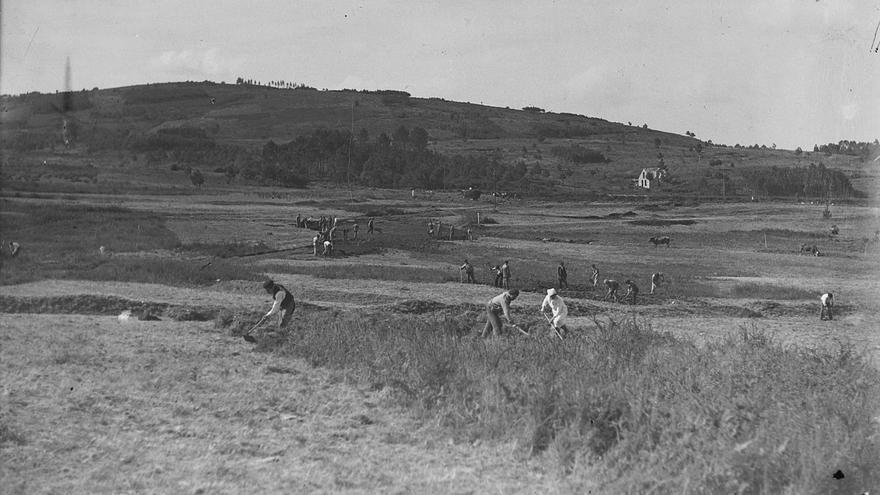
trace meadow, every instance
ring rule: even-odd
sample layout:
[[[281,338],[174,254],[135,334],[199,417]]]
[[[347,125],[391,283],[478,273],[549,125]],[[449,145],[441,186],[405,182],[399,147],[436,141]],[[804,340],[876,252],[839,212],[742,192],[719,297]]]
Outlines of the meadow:
[[[24,247],[15,259],[4,250],[0,272],[2,481],[9,493],[218,492],[460,493],[490,491],[537,493],[859,493],[880,486],[880,327],[876,275],[878,252],[869,234],[880,226],[877,208],[852,204],[834,208],[839,235],[831,237],[819,206],[784,203],[554,203],[533,200],[469,201],[450,191],[412,197],[408,191],[309,189],[298,194],[254,188],[228,194],[107,196],[80,194],[36,198],[4,196],[0,213],[0,232]],[[485,321],[484,303],[496,293],[488,267],[510,259],[514,285],[524,291],[514,305],[514,319],[531,333],[484,340],[476,336]],[[255,347],[239,337],[270,305],[260,283],[270,277],[294,293],[299,306],[289,329],[261,328]],[[336,257],[313,256],[310,230],[293,227],[295,215],[338,215],[341,225],[361,224],[361,239],[338,242]],[[559,342],[537,310],[561,260],[568,266],[570,288],[560,290],[571,310],[571,337]],[[643,290],[636,305],[608,302],[587,280],[591,263],[599,267],[602,278],[633,279]],[[838,302],[834,321],[818,320],[818,295],[831,290]],[[455,226],[458,237],[427,236],[427,219]],[[476,268],[478,284],[461,284],[459,267],[466,257]],[[648,294],[650,274],[658,270],[666,277],[656,294]],[[802,242],[818,243],[824,257],[799,255]],[[655,248],[646,239],[670,234],[672,246]],[[367,217],[376,217],[376,234],[364,236]],[[122,309],[133,309],[132,319],[117,319]],[[147,313],[160,321],[138,320]]]

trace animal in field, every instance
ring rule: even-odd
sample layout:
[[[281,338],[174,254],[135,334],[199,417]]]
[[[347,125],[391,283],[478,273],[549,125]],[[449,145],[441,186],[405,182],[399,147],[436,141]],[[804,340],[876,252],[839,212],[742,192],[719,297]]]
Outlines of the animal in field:
[[[649,242],[653,243],[655,248],[659,245],[664,244],[669,248],[672,239],[668,236],[656,236],[649,238]]]
[[[817,256],[821,256],[820,252],[817,246],[813,244],[802,243],[800,247],[800,254],[811,254]]]

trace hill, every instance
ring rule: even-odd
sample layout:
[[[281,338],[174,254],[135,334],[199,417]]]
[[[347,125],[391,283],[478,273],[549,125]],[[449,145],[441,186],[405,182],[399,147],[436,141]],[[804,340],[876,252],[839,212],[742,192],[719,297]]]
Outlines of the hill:
[[[122,187],[131,182],[161,185],[171,174],[179,184],[187,175],[166,173],[168,169],[198,168],[208,186],[254,184],[301,186],[317,181],[425,189],[478,188],[565,199],[588,199],[608,195],[629,195],[723,197],[782,196],[853,198],[877,190],[877,147],[860,154],[802,152],[758,147],[725,146],[683,135],[576,114],[543,112],[540,108],[509,109],[430,98],[415,98],[402,91],[320,91],[309,87],[281,88],[243,84],[205,82],[154,84],[52,95],[35,93],[3,97],[0,129],[4,150],[4,188],[32,189],[34,178],[27,163],[63,163],[63,169],[49,174],[57,182],[77,182]],[[635,187],[635,180],[644,167],[666,168],[665,181],[653,181],[651,191]],[[804,169],[795,175],[759,171],[774,167]],[[789,188],[764,189],[763,183],[796,181]],[[817,187],[803,188],[803,182],[816,182]],[[62,132],[72,138],[65,147]]]

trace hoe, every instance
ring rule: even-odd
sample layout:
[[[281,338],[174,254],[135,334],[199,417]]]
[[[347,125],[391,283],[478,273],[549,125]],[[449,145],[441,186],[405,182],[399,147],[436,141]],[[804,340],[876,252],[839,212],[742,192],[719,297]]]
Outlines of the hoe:
[[[560,339],[560,340],[564,340],[564,339],[558,328],[554,325],[550,317],[548,317],[546,313],[542,312],[541,313],[548,322],[555,333]]]
[[[251,343],[255,343],[256,339],[250,334],[256,329],[265,321],[266,317],[264,316],[251,328],[243,335],[244,340]]]

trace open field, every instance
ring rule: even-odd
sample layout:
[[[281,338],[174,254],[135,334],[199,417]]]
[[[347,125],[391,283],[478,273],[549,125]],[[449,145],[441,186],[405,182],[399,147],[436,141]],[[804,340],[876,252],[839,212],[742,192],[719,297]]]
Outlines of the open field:
[[[467,201],[452,193],[410,196],[408,191],[319,189],[280,193],[254,188],[220,195],[6,195],[0,202],[1,237],[22,243],[22,253],[14,259],[4,250],[0,275],[0,365],[2,369],[2,485],[11,493],[181,492],[186,493],[288,492],[549,493],[709,493],[858,493],[880,487],[880,472],[869,456],[880,452],[880,283],[878,279],[880,209],[872,206],[834,206],[834,221],[822,219],[822,206],[785,203],[579,203]],[[257,317],[270,306],[260,284],[267,276],[291,289],[299,306],[290,332],[262,334],[255,348],[213,319],[222,311]],[[536,337],[510,337],[486,344],[472,336],[483,327],[485,301],[496,294],[488,267],[510,259],[514,285],[524,291],[514,304],[514,317]],[[537,310],[561,260],[567,264],[571,287],[560,292],[569,305],[573,337],[562,344],[551,339]],[[360,225],[359,241],[337,242],[337,257],[313,256],[310,231],[292,226],[297,216],[337,215],[344,226]],[[608,302],[586,280],[594,262],[604,278],[633,279],[642,290],[637,305]],[[454,240],[428,238],[428,219],[456,226]],[[835,320],[818,321],[820,293],[835,293]],[[466,257],[476,268],[477,285],[460,284],[459,267]],[[116,320],[122,308],[156,315],[161,321]],[[500,386],[522,400],[492,409]],[[656,294],[648,295],[654,270],[666,277]],[[823,256],[799,255],[801,243],[816,244]],[[670,235],[671,246],[653,247],[648,237]],[[366,218],[376,217],[376,235],[366,236]],[[848,475],[843,482],[828,481],[838,468]],[[832,222],[841,230],[833,239],[828,233]],[[478,363],[495,358],[495,369]]]

